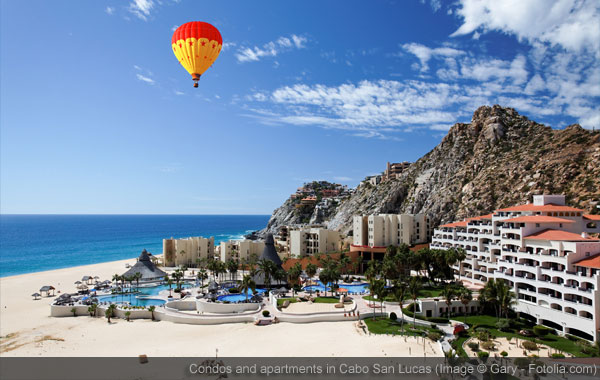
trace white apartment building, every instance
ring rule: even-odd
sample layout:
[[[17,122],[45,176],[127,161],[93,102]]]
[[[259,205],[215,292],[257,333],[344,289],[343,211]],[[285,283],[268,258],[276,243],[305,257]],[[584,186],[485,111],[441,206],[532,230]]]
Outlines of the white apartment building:
[[[386,247],[390,245],[396,246],[402,244],[412,245],[422,243],[426,243],[431,235],[429,220],[425,214],[378,214],[380,215],[357,216],[353,216],[353,245],[357,246],[380,247]]]
[[[199,237],[187,237],[189,238],[175,239],[163,239],[163,254],[165,266],[171,267],[174,266],[181,266],[196,267],[198,259],[207,258],[214,258],[214,237],[207,238]]]
[[[225,242],[221,242],[217,248],[219,258],[220,256],[221,261],[225,262],[232,258],[238,260],[243,261],[248,260],[251,255],[254,254],[260,256],[265,247],[264,241],[255,241],[245,239],[247,240],[232,240]]]
[[[327,253],[337,251],[340,249],[341,241],[341,237],[339,232],[322,228],[316,228],[301,228],[289,230],[289,252],[292,257],[299,257],[321,253]]]
[[[467,285],[481,287],[490,278],[503,279],[512,287],[517,298],[516,311],[527,318],[556,329],[559,333],[567,333],[593,340],[599,339],[600,319],[600,239],[590,237],[588,233],[600,233],[600,215],[585,215],[583,210],[567,206],[563,195],[537,195],[532,198],[534,203],[500,209],[491,214],[443,225],[434,230],[431,248],[436,249],[463,248],[468,258],[454,266],[455,275]]]

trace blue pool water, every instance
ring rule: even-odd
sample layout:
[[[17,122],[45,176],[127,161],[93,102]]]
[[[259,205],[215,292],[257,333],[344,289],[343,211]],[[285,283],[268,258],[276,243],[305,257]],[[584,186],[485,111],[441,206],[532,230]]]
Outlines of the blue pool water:
[[[232,294],[219,296],[217,299],[221,301],[228,301],[233,303],[238,302],[245,301],[246,299],[246,293],[240,293],[238,294]],[[256,289],[257,293],[262,293],[266,292],[266,289],[262,289],[258,288]],[[253,293],[251,289],[247,291],[249,296],[248,299]]]
[[[172,237],[176,238],[194,236],[214,236],[215,244],[232,239],[241,239],[245,233],[264,228],[269,220],[269,215],[5,215],[0,215],[0,277],[20,274],[138,257],[141,251],[145,249],[152,253],[162,253],[162,239]]]
[[[148,296],[157,295],[164,290],[169,290],[169,285],[158,285],[151,287],[140,287],[139,292],[131,294],[106,295],[97,297],[99,302],[123,303],[126,302],[133,306],[143,306],[145,307],[154,305],[156,306],[164,304],[164,300],[149,299],[137,298],[137,296]],[[191,286],[188,284],[182,284],[183,289]],[[174,289],[175,285],[171,288]]]
[[[356,293],[367,292],[369,291],[369,287],[368,283],[362,283],[360,284],[339,284],[339,287],[342,288],[347,289],[349,293]],[[314,291],[312,292],[320,291],[322,292],[331,290],[330,286],[332,285],[331,283],[326,287],[320,280],[317,285],[308,286],[304,287],[304,290],[309,291]]]
[[[153,299],[141,299],[137,298],[135,294],[124,294],[122,295],[111,295],[101,296],[97,297],[99,302],[122,303],[128,303],[133,306],[141,306],[146,307],[154,305],[155,306],[161,305],[165,303],[165,300]]]

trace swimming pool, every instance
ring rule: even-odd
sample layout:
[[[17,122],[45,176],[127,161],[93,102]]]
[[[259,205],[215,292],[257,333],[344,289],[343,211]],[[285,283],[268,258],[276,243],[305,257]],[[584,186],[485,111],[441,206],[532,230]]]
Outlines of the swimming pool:
[[[220,301],[226,301],[234,303],[237,302],[242,302],[246,300],[246,293],[236,293],[238,294],[233,293],[235,294],[222,295],[217,298]],[[266,292],[266,289],[262,289],[258,288],[256,290],[257,293],[262,293]],[[250,288],[248,291],[248,299],[250,299],[253,294],[252,290]]]
[[[143,306],[145,307],[154,305],[155,306],[161,305],[165,303],[165,300],[137,298],[137,296],[154,296],[165,290],[169,290],[169,285],[163,284],[149,287],[139,287],[139,292],[128,294],[123,294],[105,295],[97,297],[99,302],[122,303],[128,303],[133,306]],[[192,285],[186,284],[182,284],[182,288],[188,288]],[[176,286],[172,285],[171,289],[174,290]]]
[[[345,284],[341,283],[338,284],[340,289],[344,289],[348,290],[348,293],[361,293],[369,291],[369,283],[349,284]],[[322,292],[327,291],[331,291],[331,282],[326,288],[321,281],[318,281],[318,285],[307,286],[303,289],[306,291],[314,291],[312,292],[320,291]]]
[[[137,298],[137,294],[121,294],[117,295],[111,295],[99,296],[97,297],[99,302],[122,303],[127,303],[133,306],[143,306],[143,307],[163,305],[166,301],[158,299],[151,299]]]

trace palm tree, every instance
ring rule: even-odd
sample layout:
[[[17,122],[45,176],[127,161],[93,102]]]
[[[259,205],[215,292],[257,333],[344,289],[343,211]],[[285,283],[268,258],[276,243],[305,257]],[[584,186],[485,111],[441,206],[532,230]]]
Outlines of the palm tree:
[[[351,261],[350,257],[348,256],[343,252],[340,254],[339,261],[340,265],[342,274],[346,274],[347,272],[347,268]]]
[[[76,317],[76,311],[77,311],[75,307],[72,307],[70,311],[72,312],[74,317]]]
[[[118,285],[119,280],[120,282],[121,276],[118,274],[114,274],[112,277],[112,281]]]
[[[447,318],[450,319],[450,309],[452,302],[456,295],[455,292],[453,285],[448,284],[441,290],[440,294],[444,299],[447,306]]]
[[[105,315],[108,321],[108,323],[110,323],[110,319],[113,315],[115,308],[116,310],[116,305],[114,304],[112,304],[106,309],[105,314]]]
[[[173,282],[171,278],[170,277],[167,281],[167,283],[169,287],[169,297],[172,297],[172,286]]]
[[[155,307],[153,304],[152,306],[148,307],[148,309],[151,313],[151,320],[153,321],[155,320],[154,316],[154,312],[156,308]]]
[[[460,288],[459,292],[459,296],[460,302],[464,305],[465,315],[465,323],[466,325],[467,315],[467,305],[471,302],[473,298],[472,291],[464,286]]]
[[[316,265],[312,263],[308,263],[305,268],[305,271],[307,275],[310,278],[314,277],[317,272],[317,267]]]
[[[387,291],[385,287],[385,280],[381,279],[377,279],[373,278],[370,283],[370,290],[371,294],[375,294],[380,301],[381,307],[382,308],[383,308],[383,304]],[[374,309],[373,319],[377,319],[376,318],[375,306]],[[375,301],[373,300],[373,304],[375,305]]]
[[[197,276],[201,283],[201,288],[205,287],[204,286],[204,279],[205,281],[208,277],[208,275],[205,269],[204,270],[203,268],[198,270]]]
[[[288,282],[292,288],[293,295],[295,295],[295,290],[294,292],[295,287],[299,282],[299,278],[302,273],[302,267],[299,261],[291,267],[287,274]]]
[[[250,275],[244,275],[244,276],[241,283],[239,287],[240,292],[246,293],[245,294],[246,298],[245,302],[248,302],[248,291],[250,288],[254,294],[256,291],[256,284],[255,282]]]
[[[130,320],[130,317],[131,313],[132,312],[129,311],[125,312],[126,319],[129,323]]]
[[[134,278],[136,282],[136,286],[139,290],[139,281],[142,277],[142,274],[140,272],[136,272],[134,276]]]
[[[399,280],[395,280],[393,289],[392,293],[394,297],[394,298],[399,304],[401,311],[403,307],[403,304],[407,296],[408,291],[408,287],[406,283],[406,282]],[[401,318],[401,330],[403,330],[403,324],[404,318]]]
[[[508,317],[508,312],[516,303],[515,296],[508,285],[504,281],[500,280],[496,282],[496,291],[498,298],[498,302],[500,310],[500,317],[503,312],[506,319]]]
[[[91,317],[94,317],[96,314],[97,308],[97,304],[93,303],[95,304],[91,304],[88,308],[88,312],[89,312]]]
[[[416,310],[417,304],[416,306],[416,301],[419,295],[419,293],[421,286],[421,281],[419,277],[413,276],[412,276],[409,281],[408,286],[408,291],[413,301],[413,327],[416,327]]]
[[[233,275],[237,273],[238,267],[238,263],[233,259],[231,259],[227,261],[226,266],[230,274],[230,278],[232,282],[233,280]]]
[[[266,259],[262,259],[258,261],[259,272],[263,274],[265,284],[270,291],[271,288],[271,278],[274,274],[277,268],[274,262],[270,260]]]
[[[331,273],[329,268],[322,268],[320,272],[319,273],[319,279],[323,284],[325,288],[325,295],[327,298],[327,286],[331,280]]]
[[[362,267],[362,263],[364,259],[362,255],[361,255],[357,257],[356,262],[355,261],[356,267],[355,274],[357,274],[360,268],[361,269]]]

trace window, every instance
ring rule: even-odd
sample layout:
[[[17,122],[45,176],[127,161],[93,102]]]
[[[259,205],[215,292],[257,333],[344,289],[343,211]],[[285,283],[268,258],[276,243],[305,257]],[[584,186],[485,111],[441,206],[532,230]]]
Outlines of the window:
[[[540,227],[540,224],[538,223],[536,223],[536,227]]]

